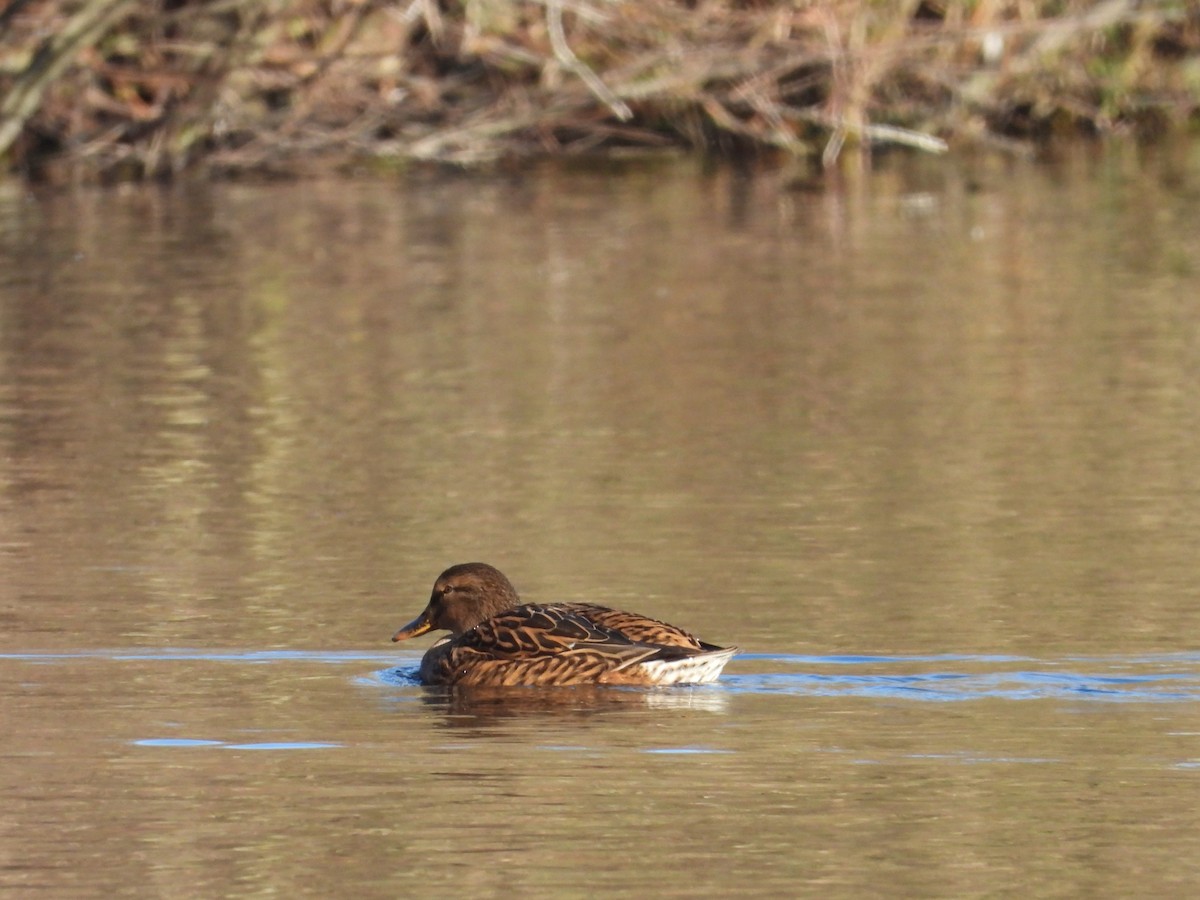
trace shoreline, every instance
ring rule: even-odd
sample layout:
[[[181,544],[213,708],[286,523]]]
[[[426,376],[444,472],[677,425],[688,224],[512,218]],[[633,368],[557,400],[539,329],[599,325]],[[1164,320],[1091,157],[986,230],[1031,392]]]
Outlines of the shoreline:
[[[828,168],[847,152],[900,146],[926,153],[981,146],[1028,154],[1047,139],[1124,133],[1142,138],[1193,130],[1200,119],[1200,7],[1193,4],[1142,5],[1134,0],[952,3],[852,0],[839,4],[601,0],[468,0],[459,6],[419,0],[403,5],[367,0],[337,10],[307,1],[275,9],[238,0],[216,8],[184,6],[168,11],[132,0],[92,0],[77,8],[55,0],[13,0],[0,14],[0,160],[10,177],[48,183],[168,180],[181,175],[294,177],[313,170],[395,170],[423,164],[469,168],[544,157],[618,156],[667,150],[726,158],[799,160]]]

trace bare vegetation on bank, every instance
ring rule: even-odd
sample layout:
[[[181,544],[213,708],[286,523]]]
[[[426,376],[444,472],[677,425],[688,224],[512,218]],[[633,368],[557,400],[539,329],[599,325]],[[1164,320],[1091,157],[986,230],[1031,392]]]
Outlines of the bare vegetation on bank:
[[[7,167],[33,177],[65,173],[102,178],[164,177],[189,169],[290,172],[304,166],[425,161],[470,165],[505,157],[675,147],[734,155],[766,150],[833,161],[846,145],[900,144],[937,151],[949,140],[1011,142],[1062,131],[1162,130],[1194,122],[1200,101],[1200,1],[838,0],[397,0],[9,0],[0,10],[0,151]]]

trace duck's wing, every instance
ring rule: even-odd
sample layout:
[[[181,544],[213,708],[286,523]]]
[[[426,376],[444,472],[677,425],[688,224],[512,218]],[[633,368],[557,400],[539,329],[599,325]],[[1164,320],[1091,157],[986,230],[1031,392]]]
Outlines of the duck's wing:
[[[504,611],[459,636],[434,657],[429,654],[422,668],[422,678],[430,683],[487,686],[536,685],[565,685],[601,682],[614,673],[646,661],[675,658],[688,654],[682,648],[643,643],[592,619],[585,605],[563,604],[529,604]]]
[[[604,609],[583,604],[527,604],[504,611],[486,620],[457,639],[456,645],[508,659],[561,654],[585,646],[598,651],[606,649],[614,653],[623,653],[637,647],[640,640],[594,618],[594,611]]]
[[[676,626],[636,613],[588,604],[567,604],[597,627],[622,634],[632,641],[664,647],[678,647],[696,651],[719,649],[712,645],[706,645],[688,632]]]

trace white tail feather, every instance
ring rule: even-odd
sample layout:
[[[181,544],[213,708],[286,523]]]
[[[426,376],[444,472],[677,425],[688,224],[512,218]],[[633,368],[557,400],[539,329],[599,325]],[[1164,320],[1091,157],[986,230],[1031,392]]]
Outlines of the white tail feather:
[[[636,664],[633,668],[642,670],[647,673],[647,682],[658,685],[689,684],[701,684],[713,682],[717,679],[726,664],[737,652],[737,647],[732,647],[669,661],[648,661]]]

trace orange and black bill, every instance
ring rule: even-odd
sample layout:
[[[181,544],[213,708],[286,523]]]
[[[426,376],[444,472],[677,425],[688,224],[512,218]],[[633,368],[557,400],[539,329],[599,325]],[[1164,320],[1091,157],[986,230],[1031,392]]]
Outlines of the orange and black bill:
[[[427,608],[415,619],[398,630],[392,637],[392,641],[396,642],[408,639],[425,633],[431,630],[433,626],[431,621],[429,609]]]

